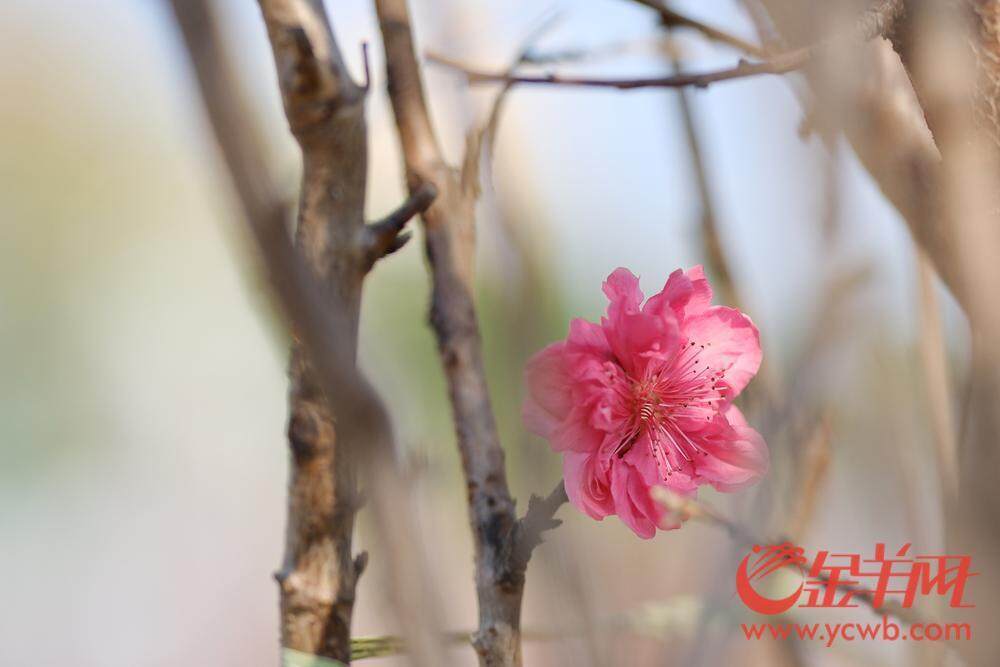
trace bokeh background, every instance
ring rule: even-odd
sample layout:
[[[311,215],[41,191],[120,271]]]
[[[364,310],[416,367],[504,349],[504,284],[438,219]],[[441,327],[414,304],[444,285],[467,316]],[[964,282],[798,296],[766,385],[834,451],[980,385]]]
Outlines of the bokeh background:
[[[7,665],[149,666],[277,664],[277,594],[271,575],[282,558],[287,467],[284,432],[287,343],[201,109],[195,82],[168,6],[155,0],[71,2],[4,1],[0,7],[0,574],[0,663]],[[927,384],[921,357],[922,307],[941,310],[950,397],[962,395],[969,333],[955,305],[934,280],[922,294],[915,250],[904,225],[842,141],[799,135],[803,111],[788,78],[760,77],[688,93],[719,232],[739,303],[761,328],[766,363],[747,408],[773,448],[774,473],[758,490],[727,497],[705,492],[703,498],[758,532],[792,532],[806,547],[868,552],[877,540],[933,552],[943,545]],[[560,476],[558,458],[520,427],[521,370],[529,354],[564,333],[572,316],[600,317],[602,279],[619,265],[638,273],[648,294],[658,289],[672,270],[704,262],[703,211],[676,92],[518,88],[509,96],[486,178],[479,220],[479,303],[489,377],[516,496],[548,491]],[[597,524],[567,506],[559,514],[566,522],[538,552],[529,573],[524,624],[529,634],[559,635],[527,642],[526,664],[915,664],[936,647],[868,642],[825,647],[745,641],[732,621],[740,612],[731,584],[736,552],[725,532],[696,522],[643,543],[614,518]],[[444,385],[426,317],[429,284],[418,243],[378,265],[366,285],[362,325],[362,366],[386,398],[419,483],[420,515],[450,630],[472,630],[475,618],[470,537]],[[699,69],[732,65],[737,54],[681,31],[668,47],[652,12],[622,0],[415,3],[415,28],[422,48],[476,65],[504,68],[528,33],[558,16],[534,47],[539,54],[581,49],[595,53],[560,70],[618,76],[662,73],[669,68],[668,50]],[[397,205],[404,193],[373,8],[364,1],[330,7],[341,48],[359,78],[362,41],[371,44],[369,207],[372,219]],[[286,127],[264,27],[254,2],[221,1],[228,37],[280,182],[295,196],[300,158]],[[426,75],[437,126],[449,156],[458,161],[468,129],[483,121],[496,88],[469,89],[461,75],[429,64]],[[377,551],[359,589],[356,635],[393,633]],[[754,27],[731,0],[686,1],[675,7],[752,40]],[[454,664],[474,664],[472,650],[457,646]],[[847,620],[875,618],[858,609]],[[370,533],[361,519],[359,547]]]

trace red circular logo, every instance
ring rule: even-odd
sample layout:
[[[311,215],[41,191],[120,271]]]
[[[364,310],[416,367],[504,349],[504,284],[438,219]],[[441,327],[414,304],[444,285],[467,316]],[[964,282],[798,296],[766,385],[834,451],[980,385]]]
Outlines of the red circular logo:
[[[736,575],[736,590],[744,604],[752,611],[765,615],[772,615],[784,613],[795,604],[803,590],[804,582],[800,582],[798,587],[788,596],[775,599],[760,595],[750,582],[762,579],[786,566],[804,563],[803,550],[788,542],[779,545],[761,546],[756,544],[740,563]]]

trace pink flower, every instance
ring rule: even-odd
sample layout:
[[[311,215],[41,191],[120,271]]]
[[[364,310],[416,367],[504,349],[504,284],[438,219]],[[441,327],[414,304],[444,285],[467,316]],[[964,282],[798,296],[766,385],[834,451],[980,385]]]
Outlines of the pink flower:
[[[671,274],[662,291],[645,302],[635,275],[622,267],[612,272],[602,287],[609,300],[607,314],[598,325],[578,318],[571,322],[568,337],[541,350],[527,364],[526,375],[528,391],[522,412],[527,429],[547,439],[554,451],[562,453],[565,485],[571,503],[596,520],[615,514],[642,538],[651,538],[658,528],[677,528],[650,495],[651,487],[662,486],[681,496],[692,497],[700,485],[709,484],[721,491],[735,491],[757,481],[769,468],[768,446],[731,402],[757,373],[762,357],[758,331],[748,316],[735,309],[710,305],[712,293],[701,266]]]

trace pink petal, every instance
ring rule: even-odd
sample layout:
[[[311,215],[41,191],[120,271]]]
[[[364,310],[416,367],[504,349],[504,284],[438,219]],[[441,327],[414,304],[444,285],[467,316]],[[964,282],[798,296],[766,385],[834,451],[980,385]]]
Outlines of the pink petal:
[[[608,276],[603,285],[603,291],[609,300],[608,315],[614,321],[622,314],[637,312],[644,298],[643,294],[639,286],[638,278],[627,269],[623,268],[617,268]]]
[[[651,487],[641,472],[623,460],[615,459],[612,463],[611,478],[611,490],[614,501],[615,511],[619,518],[642,539],[649,539],[655,535],[663,509],[651,498]]]
[[[643,308],[644,312],[662,314],[668,308],[672,310],[679,321],[702,313],[710,306],[713,294],[711,288],[701,265],[697,265],[686,271],[676,270],[669,277],[660,293],[651,297]]]
[[[563,455],[563,475],[568,498],[573,505],[592,518],[599,520],[615,512],[607,477],[607,471],[603,470],[596,455],[568,452]]]
[[[627,408],[624,404],[624,399],[619,395],[610,391],[592,404],[588,423],[594,428],[606,433],[616,431],[625,427],[625,423],[628,419]]]
[[[679,495],[688,496],[696,492],[697,488],[693,467],[668,446],[669,460],[674,470],[666,479],[662,476],[653,456],[648,433],[644,433],[639,436],[634,444],[626,454],[623,459],[636,469],[642,476],[648,486],[662,486]]]
[[[725,428],[720,428],[715,437],[699,439],[699,443],[709,454],[699,459],[697,469],[698,475],[718,490],[726,492],[736,491],[757,482],[769,469],[769,453],[766,443],[760,434],[749,426],[739,409],[734,406],[730,406],[719,420],[728,422]]]
[[[735,309],[721,306],[713,306],[698,315],[683,322],[682,333],[690,340],[707,346],[699,357],[703,363],[716,370],[725,371],[724,380],[731,389],[729,399],[733,398],[742,391],[759,369],[762,357],[758,330],[749,317]]]
[[[546,438],[550,437],[568,415],[573,407],[570,380],[567,371],[565,357],[565,343],[561,341],[549,345],[537,353],[527,362],[525,373],[527,392],[522,407],[522,415],[526,428],[531,432]]]
[[[621,381],[619,377],[622,373],[621,368],[613,358],[605,358],[596,356],[590,352],[578,353],[572,351],[567,344],[567,354],[565,355],[566,371],[575,387],[585,387],[591,389],[608,387],[612,382]]]
[[[592,408],[586,405],[574,405],[566,419],[553,430],[548,437],[553,450],[559,452],[595,452],[599,449],[606,435],[604,432],[594,428],[590,423]]]
[[[606,432],[615,430],[621,421],[629,417],[622,390],[627,388],[627,380],[621,367],[615,361],[601,360],[589,354],[567,354],[566,359],[569,366],[572,385],[572,402],[586,410],[576,413],[577,418],[583,419],[593,428]]]
[[[600,325],[581,318],[574,318],[570,324],[569,332],[566,342],[569,349],[575,352],[587,352],[602,358],[610,357],[611,351],[603,329]]]
[[[628,313],[615,320],[604,318],[602,324],[608,341],[619,364],[633,378],[642,378],[651,360],[658,360],[661,364],[667,362],[675,352],[682,340],[676,320],[672,317],[662,317],[646,313]]]

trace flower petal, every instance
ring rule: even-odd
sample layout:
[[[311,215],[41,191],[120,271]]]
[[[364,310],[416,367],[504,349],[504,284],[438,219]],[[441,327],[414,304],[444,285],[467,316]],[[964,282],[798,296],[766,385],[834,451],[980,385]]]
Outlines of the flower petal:
[[[734,406],[729,406],[727,410],[717,421],[726,421],[725,428],[719,428],[713,436],[699,439],[699,445],[709,453],[699,459],[697,468],[698,476],[720,491],[729,492],[738,490],[757,482],[769,469],[769,452],[763,437],[755,430],[748,425],[740,410]]]
[[[730,402],[757,372],[762,358],[758,333],[750,318],[734,309],[709,305],[713,294],[700,266],[672,273],[661,291],[644,305],[638,278],[626,269],[616,269],[602,285],[609,302],[606,315],[598,325],[579,318],[572,321],[567,338],[542,350],[528,362],[525,375],[528,389],[523,408],[527,428],[548,439],[552,448],[563,453],[564,478],[570,502],[596,520],[615,513],[641,538],[650,539],[658,529],[678,528],[681,522],[653,499],[651,491],[659,485],[683,497],[694,497],[700,484],[710,484],[721,491],[734,491],[758,480],[768,469],[767,444]],[[633,439],[627,452],[620,458],[613,453],[627,439]]]
[[[759,369],[762,357],[758,330],[750,318],[736,309],[720,306],[713,306],[696,316],[685,320],[682,325],[682,334],[690,340],[707,346],[699,357],[703,363],[715,370],[724,371],[724,381],[731,389],[729,399],[733,398],[743,390]]]
[[[660,367],[672,359],[681,340],[681,333],[674,317],[662,317],[644,313],[628,313],[615,320],[606,317],[601,320],[608,341],[617,361],[629,376],[635,379],[643,378],[652,361],[655,367]]]
[[[701,314],[710,306],[713,294],[711,288],[701,265],[696,265],[685,272],[679,269],[673,272],[669,277],[660,293],[651,297],[643,308],[644,312],[661,314],[668,308],[673,311],[677,319],[682,321],[686,318]]]
[[[586,320],[582,318],[574,318],[570,323],[569,333],[566,342],[568,349],[574,352],[589,353],[602,358],[610,358],[612,353],[605,335],[604,329],[598,324]]]
[[[603,283],[603,291],[609,300],[608,315],[614,322],[622,314],[638,312],[644,296],[639,286],[638,278],[627,269],[621,267],[614,270]]]
[[[599,520],[614,513],[614,506],[608,481],[607,471],[600,465],[598,455],[568,452],[563,455],[563,468],[564,482],[568,498],[573,505],[592,518]]]
[[[522,407],[522,417],[528,431],[549,439],[569,414],[573,406],[570,379],[567,371],[565,355],[565,343],[561,341],[549,345],[537,353],[526,363],[525,376],[527,391]]]
[[[588,405],[574,405],[566,419],[553,430],[548,437],[553,450],[559,452],[597,452],[607,434],[591,426],[591,415],[594,409]]]
[[[694,470],[666,441],[664,450],[672,467],[672,474],[664,476],[658,467],[653,452],[648,432],[643,432],[637,439],[623,459],[638,470],[649,487],[662,486],[677,494],[685,496],[693,494],[697,489],[697,481],[694,477]]]
[[[654,536],[659,525],[661,516],[665,512],[651,496],[651,486],[641,471],[637,469],[623,459],[617,459],[612,461],[611,478],[611,488],[616,513],[622,521],[642,539],[648,539]]]

